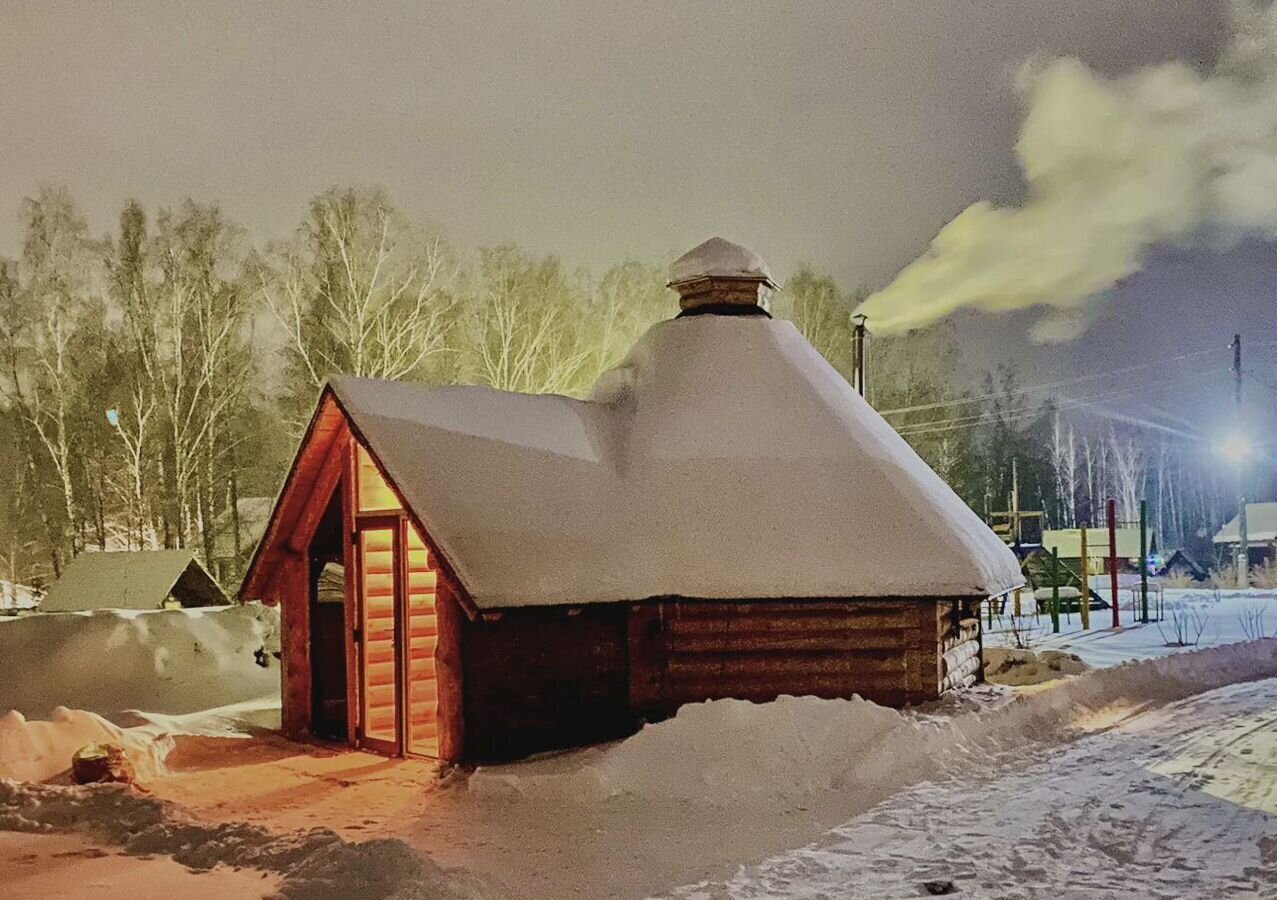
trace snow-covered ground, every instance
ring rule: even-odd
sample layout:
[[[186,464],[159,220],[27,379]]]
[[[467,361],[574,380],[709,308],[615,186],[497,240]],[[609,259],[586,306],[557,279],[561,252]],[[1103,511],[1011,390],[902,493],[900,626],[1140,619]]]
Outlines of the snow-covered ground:
[[[1123,590],[1119,629],[1112,629],[1112,613],[1110,609],[1092,610],[1089,630],[1083,630],[1079,614],[1060,615],[1060,633],[1052,633],[1050,616],[1045,609],[1035,614],[1031,597],[1026,592],[1017,629],[1034,650],[1061,650],[1077,654],[1090,666],[1107,667],[1130,659],[1150,659],[1195,649],[1243,641],[1259,636],[1277,636],[1277,592],[1270,589],[1224,590],[1219,592],[1203,589],[1165,589],[1162,621],[1141,624],[1129,605],[1129,596]],[[1016,646],[1017,635],[1012,628],[1012,606],[1008,602],[1005,614],[995,618],[991,629],[986,622],[985,646]],[[1188,646],[1174,646],[1180,638],[1187,638]],[[1107,589],[1097,588],[1102,596],[1108,599]]]
[[[966,897],[1261,896],[1273,886],[1273,793],[1277,715],[1277,639],[1183,652],[1131,643],[1151,626],[1111,634],[1102,665],[1122,656],[1155,658],[1097,669],[1030,692],[990,685],[921,710],[891,710],[864,701],[785,698],[764,705],[729,700],[694,705],[622,742],[436,779],[431,763],[295,744],[272,732],[276,697],[255,697],[259,650],[269,645],[271,623],[251,610],[231,615],[220,637],[206,614],[91,616],[89,625],[48,625],[87,654],[86,627],[124,651],[126,677],[103,687],[57,673],[74,670],[62,653],[27,654],[30,676],[50,679],[40,691],[22,684],[31,714],[0,720],[0,765],[30,753],[5,739],[52,743],[45,771],[9,772],[31,780],[48,775],[90,730],[168,744],[172,752],[147,775],[146,791],[0,782],[0,875],[11,896],[48,898],[76,871],[96,879],[100,897],[139,896],[139,885],[180,883],[166,859],[202,871],[236,897],[277,886],[289,897],[589,898],[917,896],[924,881],[953,881]],[[1182,597],[1184,603],[1208,604],[1221,621],[1272,593],[1220,598],[1208,592]],[[76,692],[99,712],[62,710],[43,723],[39,711],[57,690]],[[64,742],[43,740],[57,727],[76,732]],[[191,885],[182,894],[217,896]],[[40,836],[25,844],[12,830]],[[48,840],[70,834],[68,848]],[[228,691],[215,691],[219,671]]]
[[[730,879],[673,890],[668,896],[682,900],[745,900],[749,898],[905,898],[925,895],[927,882],[967,897],[1030,898],[1272,898],[1277,894],[1277,678],[1217,688],[1138,716],[1109,731],[1085,737],[1062,749],[1038,753],[1030,764],[1000,758],[959,777],[919,783],[833,830],[810,845],[743,869]]]

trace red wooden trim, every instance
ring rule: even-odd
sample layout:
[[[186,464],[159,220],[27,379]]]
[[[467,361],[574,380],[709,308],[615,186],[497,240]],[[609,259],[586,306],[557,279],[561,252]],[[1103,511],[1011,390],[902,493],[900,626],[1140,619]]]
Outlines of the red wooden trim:
[[[345,581],[344,618],[345,628],[343,645],[345,649],[347,678],[347,743],[352,746],[357,746],[362,691],[358,648],[354,636],[359,623],[357,601],[357,552],[354,541],[355,520],[354,515],[354,464],[353,441],[346,440],[341,485],[343,508],[343,540]]]
[[[335,395],[327,385],[321,393],[319,400],[281,487],[262,537],[254,551],[238,594],[240,600],[261,599],[270,604],[276,602],[270,594],[271,582],[277,577],[280,564],[280,535],[284,528],[285,513],[293,501],[296,478],[305,458],[315,452],[312,448],[320,423],[328,417],[330,410],[341,411],[335,402]]]
[[[317,473],[314,487],[306,498],[287,539],[287,546],[295,552],[304,553],[309,546],[327,509],[343,473],[343,463],[349,441],[349,433],[343,428],[338,430]]]

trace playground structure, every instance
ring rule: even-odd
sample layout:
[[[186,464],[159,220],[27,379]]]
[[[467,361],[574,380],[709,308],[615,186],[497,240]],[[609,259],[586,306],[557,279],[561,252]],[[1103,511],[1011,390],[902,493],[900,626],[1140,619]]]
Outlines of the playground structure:
[[[1111,627],[1121,627],[1124,592],[1129,622],[1147,623],[1161,620],[1164,608],[1162,586],[1148,582],[1152,546],[1149,539],[1146,501],[1140,501],[1137,522],[1118,522],[1115,499],[1106,501],[1106,525],[1051,532],[1043,529],[1044,511],[1021,509],[1018,494],[1018,472],[1013,460],[1012,487],[1006,510],[989,512],[989,525],[1017,555],[1033,602],[1033,614],[1038,618],[1045,612],[1051,616],[1053,633],[1060,630],[1059,617],[1079,614],[1083,629],[1090,629],[1091,612],[1111,610]],[[987,603],[988,626],[1006,613],[1007,596]],[[1018,589],[1010,598],[1015,618],[1025,614],[1023,591]],[[1063,557],[1060,551],[1062,542],[1068,555]],[[1123,539],[1119,554],[1119,533]]]

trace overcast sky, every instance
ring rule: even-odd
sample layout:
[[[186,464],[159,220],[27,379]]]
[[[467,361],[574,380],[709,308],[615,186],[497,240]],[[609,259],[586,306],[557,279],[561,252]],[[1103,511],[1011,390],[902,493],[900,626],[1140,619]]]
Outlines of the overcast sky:
[[[845,282],[877,288],[925,248],[940,226],[975,199],[1015,202],[1021,187],[1012,149],[1019,118],[1011,74],[1030,54],[1073,54],[1110,75],[1173,58],[1209,67],[1228,36],[1227,9],[1209,0],[963,0],[766,3],[721,2],[309,3],[73,3],[0,1],[0,254],[17,252],[19,200],[43,182],[68,184],[98,232],[110,228],[125,198],[138,197],[151,208],[190,197],[217,201],[258,239],[285,236],[298,224],[308,197],[334,184],[383,184],[402,208],[437,223],[462,246],[511,240],[597,270],[626,255],[659,260],[716,233],[747,243],[783,274],[804,259]],[[1019,356],[1030,373],[1114,365],[1176,346],[1223,344],[1235,329],[1274,337],[1276,264],[1270,246],[1250,245],[1226,255],[1169,253],[1126,285],[1093,334],[1063,350],[1020,349],[1025,322],[1015,317],[963,316],[962,332],[985,358]]]

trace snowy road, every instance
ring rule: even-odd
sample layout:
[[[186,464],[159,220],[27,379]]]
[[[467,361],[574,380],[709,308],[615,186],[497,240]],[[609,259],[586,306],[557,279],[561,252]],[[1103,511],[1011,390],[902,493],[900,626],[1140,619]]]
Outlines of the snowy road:
[[[727,881],[681,888],[668,896],[683,900],[721,900],[725,898],[889,898],[927,896],[925,882],[951,882],[959,896],[1010,898],[1269,898],[1277,896],[1277,678],[1220,688],[1140,715],[1111,730],[1056,749],[1035,748],[1048,757],[1031,764],[992,763],[988,778],[963,778],[914,786],[827,834],[822,841],[743,869]]]

